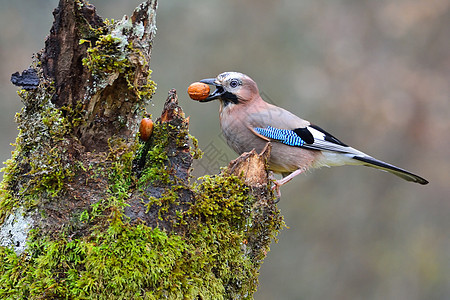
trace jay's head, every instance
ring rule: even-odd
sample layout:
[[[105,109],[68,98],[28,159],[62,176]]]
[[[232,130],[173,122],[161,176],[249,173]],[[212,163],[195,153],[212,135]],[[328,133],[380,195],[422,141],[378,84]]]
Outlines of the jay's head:
[[[251,101],[257,97],[259,97],[259,91],[257,85],[251,78],[244,74],[237,72],[225,72],[220,74],[215,78],[204,79],[199,81],[201,82],[215,86],[216,90],[205,99],[200,102],[206,102],[217,99],[221,101],[223,106],[227,106],[229,104],[242,104]]]

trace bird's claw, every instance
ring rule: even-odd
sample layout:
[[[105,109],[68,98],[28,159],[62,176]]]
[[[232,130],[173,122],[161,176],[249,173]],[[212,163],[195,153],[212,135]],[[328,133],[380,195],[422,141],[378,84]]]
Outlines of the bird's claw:
[[[280,188],[282,184],[279,184],[278,181],[273,181],[274,185],[272,186],[272,190],[275,191],[276,196],[277,198],[275,202],[274,202],[275,204],[279,202],[281,198],[281,192]]]

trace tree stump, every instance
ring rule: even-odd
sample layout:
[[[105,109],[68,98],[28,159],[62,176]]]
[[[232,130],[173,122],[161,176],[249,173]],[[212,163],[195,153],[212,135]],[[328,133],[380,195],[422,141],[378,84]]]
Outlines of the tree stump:
[[[139,141],[138,126],[155,91],[149,66],[156,27],[157,0],[146,1],[136,8],[131,17],[113,23],[98,16],[94,7],[81,0],[61,0],[54,12],[55,20],[45,43],[45,49],[36,55],[30,69],[12,76],[12,82],[22,87],[19,94],[25,107],[16,116],[19,132],[12,157],[7,161],[0,192],[0,296],[12,299],[123,299],[220,299],[251,298],[256,289],[258,270],[283,222],[270,189],[266,163],[270,150],[270,145],[260,154],[253,151],[242,155],[220,174],[204,176],[193,182],[190,175],[192,160],[200,157],[195,139],[189,135],[189,122],[178,103],[176,90],[170,91],[161,115],[154,123],[153,132],[147,141]]]

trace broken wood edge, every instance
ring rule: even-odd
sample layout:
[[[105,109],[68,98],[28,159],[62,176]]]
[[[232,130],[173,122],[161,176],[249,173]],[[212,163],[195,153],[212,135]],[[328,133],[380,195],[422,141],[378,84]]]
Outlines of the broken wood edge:
[[[260,187],[269,184],[268,167],[268,160],[270,156],[271,148],[272,147],[269,141],[259,155],[254,148],[249,152],[245,152],[237,158],[229,163],[226,173],[238,176],[242,176],[246,185],[253,187]]]

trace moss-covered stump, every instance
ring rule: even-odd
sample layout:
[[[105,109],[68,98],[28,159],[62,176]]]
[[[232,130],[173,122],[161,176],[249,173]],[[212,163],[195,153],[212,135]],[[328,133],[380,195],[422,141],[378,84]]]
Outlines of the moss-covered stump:
[[[170,91],[160,118],[155,121],[152,136],[146,141],[140,141],[137,131],[139,120],[146,115],[145,108],[156,88],[150,77],[149,61],[155,28],[156,0],[145,2],[138,7],[130,18],[125,17],[120,22],[104,21],[97,15],[93,6],[78,0],[62,0],[54,13],[55,20],[44,50],[36,55],[31,68],[22,74],[14,74],[13,83],[24,87],[19,93],[25,107],[16,116],[19,132],[12,157],[7,161],[0,192],[0,299],[250,299],[257,287],[258,269],[283,222],[269,187],[266,164],[270,146],[261,155],[250,151],[234,161],[220,174],[205,176],[194,181],[190,177],[192,160],[201,155],[195,139],[189,135],[189,122],[179,105],[175,89]]]

